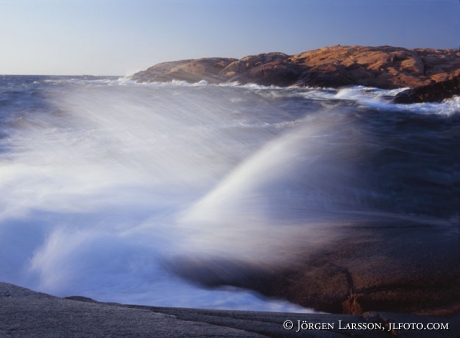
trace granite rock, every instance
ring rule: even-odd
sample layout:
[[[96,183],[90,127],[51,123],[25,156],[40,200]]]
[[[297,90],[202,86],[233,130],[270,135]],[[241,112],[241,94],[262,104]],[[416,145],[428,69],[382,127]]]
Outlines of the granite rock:
[[[338,239],[327,246],[313,249],[300,248],[292,254],[289,266],[262,266],[241,261],[183,259],[172,264],[174,272],[186,279],[208,287],[216,287],[228,285],[255,290],[264,295],[283,298],[308,308],[333,313],[361,314],[370,311],[384,311],[405,313],[442,314],[460,313],[460,253],[458,224],[430,224],[401,219],[383,220],[379,222],[356,221],[342,230]],[[337,233],[338,229],[332,227],[331,232]]]
[[[161,63],[131,76],[134,81],[144,82],[182,80],[193,83],[203,80],[214,83],[238,82],[242,84],[247,83],[282,86],[337,87],[353,85],[361,85],[389,89],[407,87],[413,88],[452,79],[460,74],[460,51],[422,48],[414,49],[386,46],[373,47],[355,46],[334,46],[308,51],[293,55],[288,55],[281,53],[266,53],[244,57],[240,59],[226,58],[207,58]]]
[[[460,333],[459,316],[434,317],[376,312],[359,315],[336,315],[321,313],[281,313],[217,310],[174,308],[116,304],[118,303],[102,303],[83,297],[74,296],[69,299],[55,297],[6,283],[0,283],[0,337],[36,338],[61,337],[214,337],[301,337],[332,338],[357,337],[378,338],[382,337],[431,338],[435,337],[456,338]],[[430,323],[440,323],[448,326],[448,330],[433,331],[429,330],[415,330],[395,329],[399,323],[418,323],[425,327]],[[317,329],[299,330],[298,324],[304,322],[316,325]],[[291,321],[294,326],[289,331],[282,326],[287,321]],[[377,329],[363,329],[364,327]]]

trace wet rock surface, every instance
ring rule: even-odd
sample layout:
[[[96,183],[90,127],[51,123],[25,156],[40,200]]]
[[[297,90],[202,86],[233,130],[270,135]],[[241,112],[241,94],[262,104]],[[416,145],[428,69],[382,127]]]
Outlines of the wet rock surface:
[[[0,283],[0,337],[169,337],[299,337],[335,338],[346,337],[456,337],[460,334],[459,316],[435,317],[397,314],[393,313],[367,313],[359,316],[347,315],[279,313],[172,308],[102,303],[96,302],[83,297],[73,297],[69,299],[59,298],[36,292],[7,283]],[[448,326],[446,330],[403,329],[404,323],[416,323],[426,328],[432,322]],[[292,322],[292,327],[289,331],[282,326],[288,320]],[[304,329],[298,327],[302,324]]]
[[[334,232],[340,231],[340,237],[326,247],[310,250],[299,248],[294,254],[290,265],[265,267],[242,262],[230,261],[182,260],[181,264],[174,263],[175,271],[182,277],[208,287],[215,287],[229,285],[255,290],[267,296],[279,297],[315,310],[334,313],[361,314],[371,311],[384,311],[438,315],[460,313],[460,247],[458,225],[445,223],[436,224],[394,219],[380,222],[356,222],[340,229],[330,229]]]
[[[333,46],[305,52],[293,55],[288,55],[281,53],[267,53],[243,57],[242,59],[224,58],[207,58],[161,63],[135,74],[131,78],[136,81],[143,82],[181,80],[189,82],[196,82],[203,80],[214,83],[238,82],[242,84],[253,83],[264,85],[289,86],[332,87],[339,87],[353,85],[360,85],[388,89],[395,88],[424,86],[432,83],[450,80],[460,75],[460,51],[421,48],[415,49],[409,49],[387,46],[373,47],[355,46]]]
[[[439,82],[406,90],[396,95],[397,96],[393,99],[393,103],[402,104],[407,104],[427,102],[441,102],[446,99],[450,98],[456,95],[460,95],[460,77],[458,76],[453,79]]]

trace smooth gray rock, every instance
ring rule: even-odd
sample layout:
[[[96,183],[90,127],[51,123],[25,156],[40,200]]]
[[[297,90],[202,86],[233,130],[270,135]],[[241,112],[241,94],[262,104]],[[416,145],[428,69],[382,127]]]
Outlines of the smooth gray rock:
[[[385,313],[368,313],[360,316],[346,315],[278,313],[169,308],[117,304],[113,303],[99,303],[84,297],[69,297],[72,299],[63,299],[36,292],[7,283],[0,283],[0,337],[60,337],[240,337],[309,337],[328,338],[351,337],[457,337],[460,333],[460,316],[442,317],[431,317]],[[423,325],[430,323],[443,323],[449,325],[449,329],[436,331],[426,330],[388,330],[389,323],[419,323]],[[304,321],[311,324],[326,323],[334,325],[334,329],[304,330],[297,331],[298,324]],[[373,325],[372,322],[381,325],[382,329],[369,330],[347,329],[353,325]],[[291,320],[295,326],[290,330],[283,329],[283,323],[287,320]]]
[[[233,328],[216,326],[197,321],[186,321],[179,319],[172,315],[154,312],[147,308],[134,308],[100,303],[84,302],[67,299],[63,299],[35,292],[6,283],[0,283],[0,337],[54,337],[58,338],[69,337],[217,337],[260,337],[260,335]]]

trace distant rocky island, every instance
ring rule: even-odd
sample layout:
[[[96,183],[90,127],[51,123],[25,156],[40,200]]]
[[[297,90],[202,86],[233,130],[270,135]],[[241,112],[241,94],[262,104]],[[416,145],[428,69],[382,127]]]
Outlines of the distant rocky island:
[[[228,58],[201,58],[161,63],[134,74],[131,79],[138,82],[168,82],[174,80],[179,80],[195,83],[203,80],[215,84],[235,82],[242,84],[252,83],[269,86],[329,87],[334,88],[359,85],[387,89],[410,87],[410,91],[400,93],[394,103],[439,102],[454,95],[460,95],[460,51],[451,49],[432,49],[424,48],[410,49],[388,46],[373,47],[357,46],[342,46],[338,45],[304,52],[292,55],[276,52],[247,56],[240,59]]]

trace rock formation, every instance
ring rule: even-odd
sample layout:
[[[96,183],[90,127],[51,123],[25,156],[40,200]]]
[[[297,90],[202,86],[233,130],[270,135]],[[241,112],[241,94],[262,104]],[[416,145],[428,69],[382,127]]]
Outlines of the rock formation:
[[[359,316],[300,313],[284,313],[171,308],[102,303],[82,297],[71,297],[64,299],[33,291],[10,284],[0,282],[0,337],[36,338],[51,337],[163,337],[190,338],[194,337],[251,338],[276,337],[338,338],[355,337],[401,337],[409,338],[456,337],[460,333],[459,316],[451,317],[434,317],[387,313],[369,313]],[[418,323],[424,327],[430,323],[442,323],[448,325],[448,330],[439,331],[403,329],[403,323]],[[299,329],[298,325],[304,321],[315,326],[311,329]],[[292,322],[293,326],[283,326],[287,319]]]
[[[427,102],[440,102],[455,95],[460,95],[460,76],[453,78],[454,79],[433,83],[428,85],[416,87],[416,88],[406,90],[396,95],[394,99],[393,98],[393,103],[401,103],[405,104]]]
[[[313,250],[302,248],[292,256],[292,266],[265,267],[239,262],[221,260],[201,261],[184,259],[180,265],[175,264],[176,272],[184,278],[209,287],[228,285],[255,290],[267,296],[279,297],[315,310],[334,313],[361,314],[370,311],[382,311],[431,315],[448,315],[460,312],[460,251],[457,225],[436,225],[395,219],[391,221],[355,223],[342,232],[338,240],[327,246]]]
[[[149,68],[145,71],[138,72],[132,76],[132,79],[139,82],[168,82],[174,80],[180,80],[192,83],[204,80],[210,83],[217,83],[222,82],[221,78],[218,76],[219,72],[225,68],[234,61],[237,59],[225,58],[204,58],[206,59],[189,60],[185,60],[161,63]]]
[[[352,46],[333,46],[305,52],[293,55],[288,55],[281,53],[269,53],[247,56],[239,60],[231,58],[207,58],[161,63],[135,74],[131,78],[135,81],[144,82],[182,80],[193,83],[203,80],[213,83],[238,82],[242,84],[253,83],[264,85],[288,86],[339,87],[353,85],[361,85],[386,89],[423,86],[452,79],[460,75],[460,51],[454,50],[424,49],[408,49],[388,46],[374,47]]]

